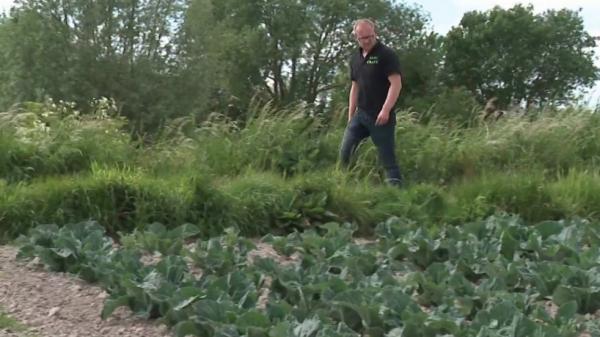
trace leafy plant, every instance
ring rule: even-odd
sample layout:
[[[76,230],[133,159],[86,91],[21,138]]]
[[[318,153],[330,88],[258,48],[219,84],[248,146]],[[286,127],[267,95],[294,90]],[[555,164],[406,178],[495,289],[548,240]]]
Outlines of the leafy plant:
[[[516,216],[495,216],[458,227],[423,228],[395,217],[378,225],[376,239],[358,243],[353,237],[357,226],[330,222],[302,233],[296,232],[284,237],[266,235],[260,244],[239,235],[237,229],[229,229],[221,236],[198,241],[193,248],[180,247],[184,236],[198,233],[196,228],[183,226],[170,231],[157,224],[126,238],[127,247],[116,248],[96,223],[89,222],[61,227],[46,225],[30,231],[30,237],[22,237],[19,258],[36,258],[54,270],[76,273],[91,281],[96,281],[110,293],[101,316],[108,317],[117,307],[126,306],[142,317],[161,319],[173,327],[176,335],[265,337],[274,336],[379,336],[383,337],[452,335],[457,336],[576,336],[584,330],[593,331],[598,328],[586,318],[600,309],[600,258],[600,238],[594,224],[581,220],[544,222],[529,226]],[[140,261],[141,250],[161,250],[165,253],[156,264],[145,265]],[[257,255],[253,252],[263,244],[270,244],[281,256]],[[555,307],[554,311],[546,310],[549,304]],[[193,272],[192,268],[201,268],[201,273]]]
[[[138,247],[150,253],[158,252],[164,255],[181,255],[185,241],[200,234],[200,230],[197,226],[190,224],[185,224],[172,229],[168,229],[163,225],[159,223],[152,223],[142,230],[136,229],[130,234],[122,235],[121,240],[123,246],[131,248]]]

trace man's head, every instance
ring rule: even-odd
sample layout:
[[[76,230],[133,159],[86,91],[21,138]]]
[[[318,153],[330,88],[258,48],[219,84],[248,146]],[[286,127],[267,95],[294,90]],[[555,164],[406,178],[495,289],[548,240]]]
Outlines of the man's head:
[[[375,26],[374,22],[368,19],[361,19],[354,22],[353,33],[360,47],[367,52],[371,50],[376,43],[377,36],[375,30]]]

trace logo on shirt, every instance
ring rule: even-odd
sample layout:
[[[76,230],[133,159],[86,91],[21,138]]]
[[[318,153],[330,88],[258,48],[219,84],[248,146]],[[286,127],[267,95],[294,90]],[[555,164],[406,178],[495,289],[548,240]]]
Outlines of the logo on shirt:
[[[366,63],[370,65],[378,64],[378,57],[376,56],[372,56],[370,57],[368,58],[370,59],[367,59]]]

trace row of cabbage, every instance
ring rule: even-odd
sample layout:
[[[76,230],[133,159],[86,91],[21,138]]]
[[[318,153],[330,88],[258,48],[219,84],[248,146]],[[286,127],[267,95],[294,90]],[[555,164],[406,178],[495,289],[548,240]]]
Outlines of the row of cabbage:
[[[102,315],[107,318],[117,307],[126,306],[137,314],[150,319],[159,319],[172,327],[176,336],[329,337],[369,336],[373,337],[430,336],[501,337],[600,335],[600,324],[593,319],[600,306],[600,231],[595,224],[583,220],[549,221],[528,227],[516,216],[496,216],[458,227],[422,228],[417,224],[394,217],[376,227],[376,237],[366,240],[353,237],[356,228],[349,224],[328,223],[316,229],[279,236],[268,235],[258,240],[242,238],[235,229],[228,229],[222,236],[196,240],[199,229],[189,224],[170,230],[158,223],[112,240],[96,222],[86,222],[59,227],[55,225],[39,226],[20,239],[19,258],[36,258],[51,270],[76,274],[88,281],[99,284],[109,293]]]

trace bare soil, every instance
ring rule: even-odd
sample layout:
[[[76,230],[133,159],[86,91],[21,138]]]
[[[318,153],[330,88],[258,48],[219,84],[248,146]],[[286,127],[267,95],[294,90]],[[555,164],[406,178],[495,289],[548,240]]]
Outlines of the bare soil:
[[[101,320],[100,315],[107,294],[99,287],[85,282],[70,275],[45,271],[41,266],[34,263],[25,264],[16,260],[17,248],[10,246],[0,246],[0,306],[4,312],[30,329],[26,332],[16,332],[0,328],[0,337],[34,336],[39,337],[105,337],[110,336],[145,337],[171,337],[168,328],[155,322],[136,317],[128,310],[120,307],[108,320]]]

